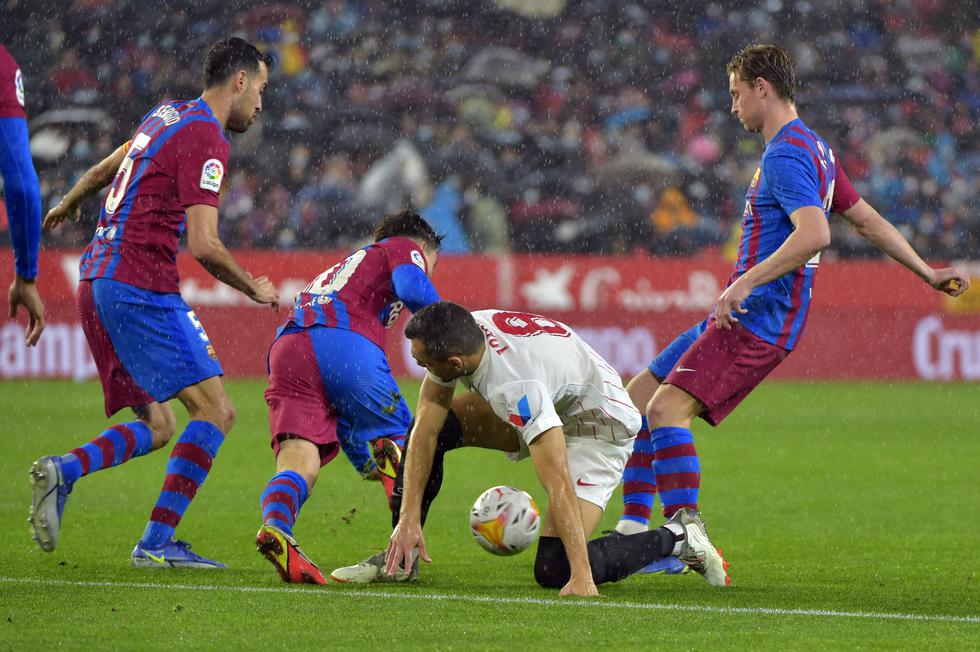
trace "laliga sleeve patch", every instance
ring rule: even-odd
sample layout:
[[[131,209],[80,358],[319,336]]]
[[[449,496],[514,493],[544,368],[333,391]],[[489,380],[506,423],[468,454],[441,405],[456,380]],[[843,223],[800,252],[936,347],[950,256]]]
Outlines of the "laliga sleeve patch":
[[[223,164],[217,159],[209,159],[203,164],[200,182],[200,188],[215,192],[219,192],[224,173]]]
[[[422,254],[419,250],[412,250],[410,255],[412,262],[425,272],[426,270],[426,264],[424,258]]]
[[[17,100],[23,109],[25,106],[25,94],[21,70],[18,68],[15,73],[15,91]]]

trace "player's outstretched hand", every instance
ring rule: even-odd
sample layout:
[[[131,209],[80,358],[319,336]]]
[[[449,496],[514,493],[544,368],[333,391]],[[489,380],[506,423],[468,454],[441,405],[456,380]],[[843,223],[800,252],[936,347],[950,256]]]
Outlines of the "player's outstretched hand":
[[[740,278],[727,288],[717,300],[714,315],[717,328],[730,329],[734,323],[738,323],[738,319],[733,313],[745,314],[749,311],[741,305],[751,293],[751,288],[742,283]]]
[[[956,297],[964,293],[970,286],[970,276],[962,270],[956,267],[933,270],[932,278],[930,281],[930,285],[937,290],[944,292],[952,297]]]
[[[8,290],[9,316],[12,318],[16,317],[19,305],[23,305],[28,312],[29,322],[25,338],[26,345],[30,347],[36,345],[45,327],[45,308],[35,282],[16,277]]]
[[[601,597],[601,596],[591,576],[577,577],[573,576],[565,586],[561,590],[559,596],[565,596],[596,597]]]
[[[254,301],[261,304],[270,304],[275,312],[278,312],[279,304],[279,297],[278,292],[274,284],[265,275],[257,278],[252,279],[252,289],[248,296]]]
[[[391,536],[386,553],[386,564],[383,572],[390,577],[399,572],[410,573],[416,549],[420,558],[426,562],[431,564],[431,559],[427,553],[421,525],[417,520],[404,519],[399,522]],[[404,561],[404,570],[399,568]]]
[[[72,206],[68,205],[63,202],[59,202],[59,204],[50,210],[44,218],[42,222],[43,229],[48,230],[54,229],[65,220],[79,221],[81,212],[79,206]]]

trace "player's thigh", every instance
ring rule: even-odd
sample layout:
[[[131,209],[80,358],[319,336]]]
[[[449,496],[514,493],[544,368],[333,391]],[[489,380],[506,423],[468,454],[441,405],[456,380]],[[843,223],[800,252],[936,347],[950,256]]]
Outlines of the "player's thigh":
[[[463,434],[464,446],[477,447],[513,453],[520,451],[520,442],[517,430],[499,418],[493,411],[489,403],[475,394],[467,392],[453,397],[451,408],[459,420]]]
[[[381,437],[404,435],[411,420],[411,413],[392,374],[384,351],[362,335],[338,328],[315,327],[308,330],[316,361],[319,367],[324,390],[328,401],[349,426],[349,438],[353,444],[368,442]]]
[[[645,409],[647,404],[663,381],[677,366],[680,359],[707,329],[707,319],[686,330],[669,343],[654,359],[647,368],[649,377],[644,376],[643,371],[633,380],[637,382],[636,390],[637,398],[633,401],[642,413]],[[630,389],[630,395],[634,398],[634,392]],[[632,380],[630,386],[635,385]],[[645,394],[645,401],[641,394]],[[642,399],[642,403],[636,401]]]
[[[651,428],[660,427],[689,427],[692,420],[704,411],[705,407],[699,400],[680,387],[670,384],[663,384],[657,390],[647,407],[647,414],[649,422]]]
[[[660,386],[660,382],[653,374],[648,367],[640,372],[630,380],[626,387],[626,389],[634,405],[641,413],[645,412],[647,404]]]
[[[763,340],[737,323],[732,329],[709,328],[682,356],[677,366],[664,380],[664,385],[655,395],[648,413],[652,426],[690,426],[676,420],[692,413],[703,418],[712,425],[718,425],[788,354],[787,350]],[[693,404],[698,405],[696,411],[689,408]]]
[[[576,499],[580,510],[584,536],[588,539],[598,526],[602,518],[603,513],[603,509],[591,502],[581,498]],[[541,536],[556,537],[560,536],[558,529],[554,522],[550,507],[542,523]]]
[[[208,421],[216,425],[222,432],[227,433],[234,423],[236,416],[234,408],[228,395],[221,377],[215,376],[201,381],[179,391],[177,397],[186,408],[191,419]]]
[[[284,443],[298,439],[311,443],[318,451],[317,459],[320,466],[327,464],[339,452],[338,431],[338,414],[327,399],[320,372],[308,330],[302,330],[281,335],[272,345],[268,357],[269,373],[269,386],[263,394],[268,407],[271,442],[274,454],[279,458],[280,448]]]
[[[223,374],[222,370],[210,341],[195,313],[178,294],[154,292],[109,279],[97,279],[91,283],[96,310],[115,351],[123,366],[141,388],[155,400],[162,403],[176,396],[184,389]]]

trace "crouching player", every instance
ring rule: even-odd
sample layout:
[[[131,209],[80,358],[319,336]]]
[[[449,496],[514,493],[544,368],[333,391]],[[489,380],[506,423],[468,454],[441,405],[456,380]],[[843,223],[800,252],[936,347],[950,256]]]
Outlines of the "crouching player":
[[[681,509],[664,527],[630,536],[603,536],[587,543],[620,479],[641,421],[616,371],[566,325],[534,314],[489,310],[470,313],[456,304],[441,301],[418,312],[409,323],[405,334],[411,339],[413,357],[427,371],[393,501],[400,509],[394,516],[395,526],[387,551],[355,566],[333,571],[336,579],[364,582],[399,573],[416,554],[430,562],[422,532],[423,520],[441,484],[443,454],[464,445],[506,451],[516,459],[531,458],[551,505],[544,519],[535,562],[535,578],[542,587],[561,589],[561,595],[598,596],[596,584],[620,580],[664,556],[677,556],[715,586],[728,585],[727,565],[711,543],[697,512]],[[461,380],[471,393],[453,397],[456,380]]]
[[[421,216],[407,210],[385,217],[375,230],[375,243],[361,249],[322,273],[299,293],[286,323],[279,331],[269,353],[269,386],[265,393],[277,468],[261,497],[263,525],[257,534],[257,549],[273,564],[284,582],[326,584],[326,579],[315,564],[304,554],[293,536],[293,525],[322,468],[336,456],[342,442],[355,451],[370,442],[379,463],[380,476],[390,500],[400,448],[410,423],[411,414],[391,374],[384,350],[385,331],[395,323],[403,307],[414,312],[439,299],[427,275],[435,268],[441,238]]]

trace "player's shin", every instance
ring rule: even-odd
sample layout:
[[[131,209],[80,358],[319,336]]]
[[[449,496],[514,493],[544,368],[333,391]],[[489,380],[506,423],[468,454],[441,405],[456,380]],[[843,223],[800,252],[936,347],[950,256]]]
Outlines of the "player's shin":
[[[102,432],[98,437],[78,448],[74,449],[61,457],[62,471],[64,482],[70,486],[81,477],[100,470],[120,465],[133,458],[147,454],[152,448],[152,432],[146,424],[139,420],[126,423],[117,424]]]
[[[141,540],[141,544],[148,549],[158,549],[171,539],[175,530],[191,501],[207,477],[216,454],[225,437],[217,426],[207,421],[194,420],[189,422],[173,449],[167,467],[167,473],[163,487]]]
[[[678,535],[665,527],[632,535],[610,535],[589,541],[587,547],[593,580],[596,585],[618,581],[640,570],[653,561],[673,554],[680,549]],[[541,536],[539,541],[534,570],[536,582],[544,588],[562,588],[570,579],[570,567],[561,538]]]
[[[461,424],[454,411],[450,409],[443,427],[438,436],[436,449],[429,477],[422,496],[421,517],[421,524],[424,526],[429,508],[440,491],[442,483],[445,453],[463,447],[463,436]],[[392,528],[397,527],[403,492],[405,459],[409,450],[409,438],[406,439],[402,462],[399,468],[395,479],[390,502],[392,513]],[[413,418],[409,431],[414,424]]]
[[[654,461],[654,448],[647,422],[644,415],[641,428],[636,437],[633,452],[626,465],[623,475],[623,514],[615,530],[621,534],[633,534],[647,530],[657,489],[653,465]]]
[[[263,524],[275,526],[292,537],[292,530],[302,506],[309,494],[308,486],[304,477],[295,471],[287,470],[276,474],[271,478],[265,490],[261,496],[261,504]]]
[[[691,431],[687,428],[675,427],[659,427],[651,432],[655,454],[653,466],[664,516],[669,518],[680,509],[686,507],[697,511],[700,485],[700,466]]]

